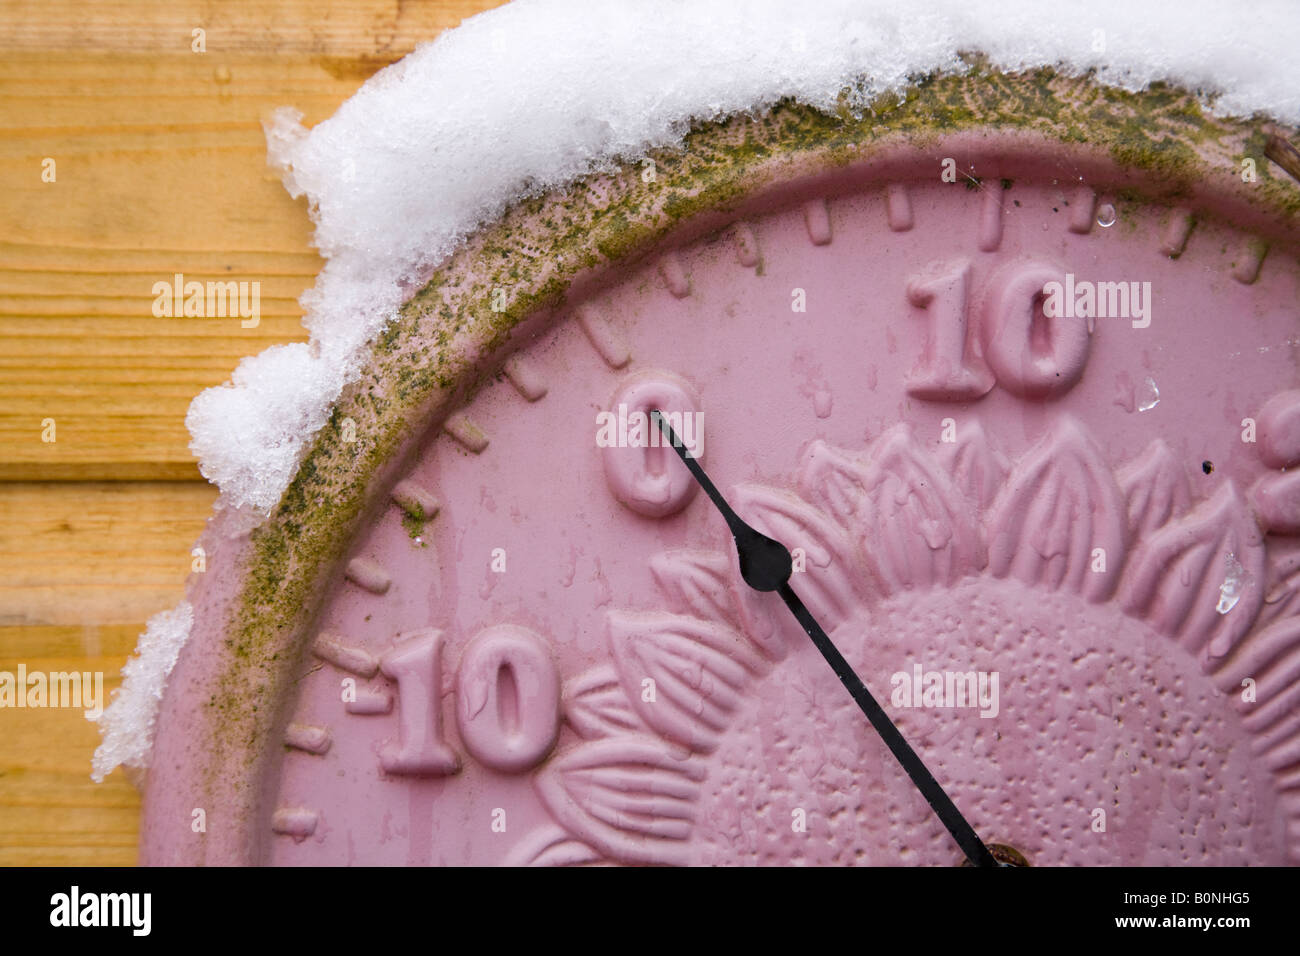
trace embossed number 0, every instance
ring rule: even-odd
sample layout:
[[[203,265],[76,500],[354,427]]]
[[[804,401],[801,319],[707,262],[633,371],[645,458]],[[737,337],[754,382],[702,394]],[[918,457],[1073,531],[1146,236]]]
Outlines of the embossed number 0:
[[[995,273],[990,284],[982,325],[986,356],[1000,383],[1018,395],[1033,397],[1050,397],[1062,394],[1074,386],[1082,375],[1090,349],[1090,330],[1085,319],[1047,318],[1043,313],[1044,288],[1048,282],[1062,282],[1065,278],[1060,268],[1040,261],[1010,262]]]
[[[470,753],[483,764],[504,772],[521,772],[536,766],[554,747],[559,731],[560,684],[558,672],[549,652],[529,630],[511,625],[500,625],[481,632],[471,641],[461,660],[457,685],[457,718],[462,739]]]
[[[631,510],[646,517],[661,518],[680,512],[691,500],[699,488],[687,470],[670,461],[675,453],[659,444],[662,437],[657,427],[649,423],[648,412],[657,407],[669,414],[678,413],[699,417],[698,403],[690,387],[682,380],[668,373],[647,371],[633,375],[616,393],[611,408],[622,420],[638,418],[629,436],[618,436],[620,440],[602,448],[606,480],[613,495]],[[693,446],[692,435],[681,434],[681,440]],[[624,437],[632,439],[625,444]]]

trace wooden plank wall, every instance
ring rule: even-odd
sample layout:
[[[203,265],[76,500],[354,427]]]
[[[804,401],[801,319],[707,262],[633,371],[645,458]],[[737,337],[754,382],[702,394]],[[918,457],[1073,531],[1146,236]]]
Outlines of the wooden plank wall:
[[[306,200],[292,201],[266,163],[261,120],[276,106],[296,106],[312,125],[329,115],[374,72],[467,17],[498,4],[489,0],[210,0],[0,0],[0,400],[0,670],[103,671],[110,690],[148,616],[179,601],[192,547],[215,498],[188,449],[183,415],[195,393],[226,380],[239,360],[272,344],[305,339],[297,297],[313,282],[322,262],[311,247]],[[0,865],[129,865],[135,862],[139,798],[120,770],[99,786],[89,780],[90,757],[99,735],[77,709],[0,709]],[[178,273],[189,279],[260,281],[262,319],[256,328],[243,329],[238,318],[155,318],[152,286]],[[193,50],[195,29],[202,29],[205,53]]]

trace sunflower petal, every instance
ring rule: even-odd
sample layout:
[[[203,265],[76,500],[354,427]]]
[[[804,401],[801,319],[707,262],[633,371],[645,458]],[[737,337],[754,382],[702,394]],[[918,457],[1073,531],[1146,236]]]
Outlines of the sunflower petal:
[[[866,463],[865,490],[854,527],[869,573],[883,592],[890,593],[907,588],[951,584],[967,574],[978,571],[985,565],[985,551],[972,505],[930,453],[920,448],[908,427],[901,425],[883,434],[873,445]]]
[[[1076,422],[1065,418],[1017,463],[991,508],[988,520],[989,568],[996,577],[1015,577],[1033,586],[1073,589],[1095,603],[1105,600],[1114,592],[1126,554],[1127,514],[1122,494],[1101,454]]]
[[[1185,513],[1190,505],[1190,493],[1184,469],[1166,443],[1156,438],[1139,456],[1117,469],[1116,478],[1126,500],[1130,529],[1134,540],[1141,540],[1171,520]]]
[[[587,742],[552,759],[533,779],[540,797],[560,825],[580,841],[615,859],[636,863],[684,865],[689,861],[689,839],[706,767],[697,757],[676,755],[664,742],[648,736],[628,736]]]
[[[795,570],[790,580],[791,587],[828,632],[851,615],[865,603],[860,574],[850,536],[839,524],[795,494],[757,484],[741,484],[732,490],[731,496],[736,512],[756,529],[784,544],[795,557]],[[733,572],[736,592],[746,633],[773,661],[785,656],[790,639],[798,640],[799,628],[788,626],[792,619],[777,595],[756,593],[743,584],[737,564]],[[732,562],[737,561],[733,548]]]
[[[671,610],[733,625],[738,623],[731,590],[731,565],[724,553],[708,551],[676,550],[658,554],[651,559],[651,572],[666,596]]]
[[[658,612],[644,613],[612,611],[607,614],[608,636],[615,665],[632,708],[649,727],[696,752],[712,751],[753,676],[766,671],[766,663],[739,634],[722,625],[690,617]]]
[[[1266,555],[1261,533],[1235,486],[1227,481],[1217,493],[1183,518],[1165,525],[1136,548],[1119,600],[1128,613],[1149,619],[1155,627],[1196,654],[1206,647],[1211,658],[1224,658],[1250,630],[1263,603]],[[1208,671],[1211,662],[1202,661]]]
[[[625,691],[613,666],[606,664],[592,669],[566,683],[562,695],[565,719],[582,738],[591,739],[629,733],[641,729],[642,725],[631,706]]]
[[[504,866],[521,867],[541,867],[587,865],[599,864],[602,860],[598,852],[591,847],[573,838],[566,830],[549,823],[531,832],[514,848],[503,863]]]
[[[1004,483],[1010,467],[1005,456],[995,450],[977,420],[960,425],[956,442],[940,444],[938,455],[940,461],[948,470],[955,485],[975,507],[981,510],[987,509]]]

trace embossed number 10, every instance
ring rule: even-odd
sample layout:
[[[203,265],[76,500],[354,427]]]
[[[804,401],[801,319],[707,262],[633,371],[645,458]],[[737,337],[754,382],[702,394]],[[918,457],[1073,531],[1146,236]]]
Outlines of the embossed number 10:
[[[557,669],[543,641],[529,630],[511,625],[499,625],[483,630],[467,645],[459,665],[456,684],[458,730],[468,752],[484,765],[503,772],[523,772],[539,764],[553,749],[559,733],[560,682]],[[388,774],[439,776],[457,773],[461,760],[444,741],[441,709],[443,632],[430,628],[412,635],[383,657],[380,670],[398,684],[399,741],[381,751],[381,765]]]
[[[970,260],[961,259],[937,264],[907,282],[907,298],[911,304],[926,310],[926,341],[917,365],[906,379],[907,391],[918,398],[944,400],[971,400],[986,394],[996,382],[1021,397],[1052,397],[1068,391],[1081,378],[1089,353],[1091,330],[1086,321],[1045,317],[1042,307],[1045,284],[1065,278],[1060,267],[1029,259],[1008,263],[994,273],[977,309],[970,305]],[[975,329],[970,327],[972,310],[977,320]]]

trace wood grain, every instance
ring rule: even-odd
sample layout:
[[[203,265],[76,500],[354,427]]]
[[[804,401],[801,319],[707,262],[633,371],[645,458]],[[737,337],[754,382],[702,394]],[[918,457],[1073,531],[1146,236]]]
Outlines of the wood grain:
[[[306,201],[290,199],[266,163],[262,120],[277,106],[297,107],[309,125],[328,117],[370,75],[461,20],[498,4],[481,0],[194,2],[162,0],[0,0],[0,264],[0,670],[101,671],[110,690],[148,617],[177,603],[190,567],[190,550],[210,511],[216,491],[200,480],[183,422],[188,403],[200,389],[225,382],[239,360],[275,343],[305,340],[298,298],[312,283],[322,263],[312,248]],[[135,857],[139,796],[120,770],[101,786],[89,781],[90,757],[99,735],[78,709],[0,709],[0,865],[131,865]],[[258,327],[243,329],[238,318],[156,318],[152,286],[178,273],[196,281],[257,281],[262,292]],[[205,53],[192,51],[195,28],[204,29]],[[55,442],[42,441],[43,421],[53,418]],[[54,161],[55,181],[42,181],[47,158]]]
[[[137,482],[69,483],[0,483],[0,624],[25,626],[138,624],[156,611],[176,603],[192,564],[191,551],[217,497],[214,487],[200,482],[156,483]],[[9,643],[0,640],[0,656],[9,652]]]
[[[0,736],[0,865],[131,865],[135,862],[139,807],[138,793],[120,770],[99,785],[90,781],[88,760],[98,742],[98,732],[79,709],[41,709],[8,709],[0,713],[4,731]],[[20,661],[31,671],[103,671],[106,695],[119,685],[118,671],[136,642],[137,626],[102,626],[90,623],[58,627],[4,627],[0,632],[0,670],[15,671]]]

